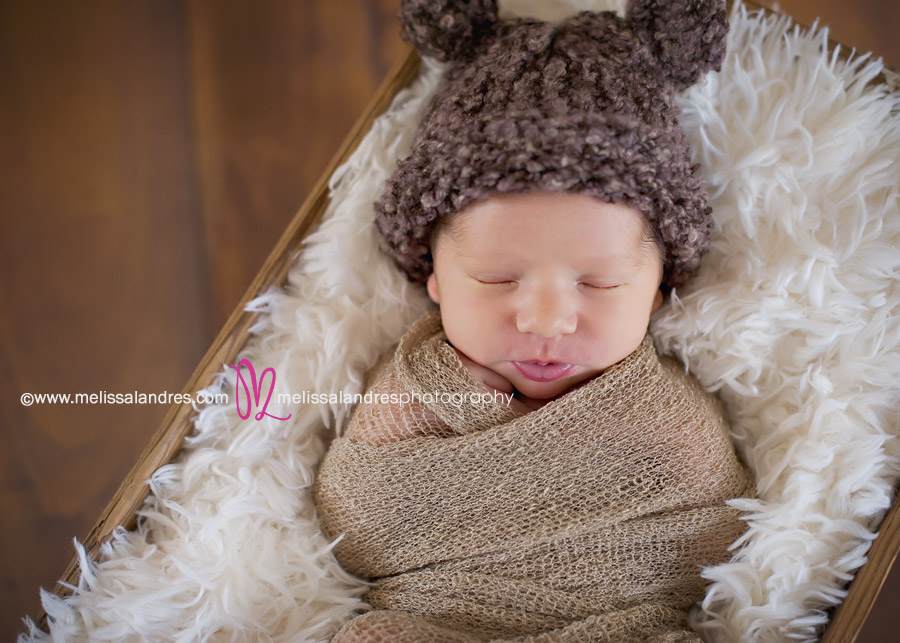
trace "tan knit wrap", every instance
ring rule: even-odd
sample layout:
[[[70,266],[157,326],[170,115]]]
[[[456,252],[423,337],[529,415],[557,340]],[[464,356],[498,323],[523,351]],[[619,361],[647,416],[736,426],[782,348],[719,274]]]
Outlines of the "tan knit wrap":
[[[674,359],[658,358],[649,335],[632,355],[592,380],[538,409],[522,415],[501,403],[456,406],[451,402],[359,405],[344,436],[334,440],[319,469],[314,493],[325,535],[344,538],[334,548],[339,561],[350,572],[376,582],[365,598],[376,610],[346,624],[334,641],[474,641],[526,637],[530,641],[697,641],[686,625],[686,610],[704,595],[700,568],[728,559],[727,548],[745,528],[724,500],[753,494],[752,481],[734,453],[721,404],[698,385]],[[437,313],[416,322],[393,353],[373,370],[368,384],[371,391],[400,393],[483,392],[485,387],[468,373],[443,333]]]

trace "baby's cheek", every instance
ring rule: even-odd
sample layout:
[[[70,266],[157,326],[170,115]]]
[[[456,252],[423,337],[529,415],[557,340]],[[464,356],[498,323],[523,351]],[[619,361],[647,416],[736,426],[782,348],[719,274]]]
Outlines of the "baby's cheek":
[[[471,359],[458,349],[455,349],[461,361],[473,378],[490,389],[502,392],[509,393],[513,393],[513,387],[512,383],[500,374],[481,364]]]

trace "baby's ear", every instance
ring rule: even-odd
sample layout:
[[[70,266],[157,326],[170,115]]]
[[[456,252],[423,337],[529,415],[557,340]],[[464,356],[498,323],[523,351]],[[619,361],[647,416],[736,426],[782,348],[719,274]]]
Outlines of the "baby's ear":
[[[440,304],[440,297],[439,293],[438,286],[435,274],[432,272],[428,278],[426,282],[426,290],[431,300],[435,303]]]
[[[456,61],[468,58],[486,33],[490,32],[497,19],[497,0],[403,0],[400,11],[403,38],[412,44],[420,54],[432,57],[442,61]]]
[[[728,27],[724,0],[630,0],[626,15],[652,49],[664,72],[674,83],[677,91],[695,84],[708,70],[718,70],[725,53],[725,44]]]

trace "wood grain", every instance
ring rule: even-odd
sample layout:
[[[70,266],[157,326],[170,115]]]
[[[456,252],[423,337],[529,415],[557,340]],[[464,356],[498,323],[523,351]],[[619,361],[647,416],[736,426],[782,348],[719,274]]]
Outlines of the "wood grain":
[[[300,210],[284,231],[274,248],[184,389],[184,393],[195,393],[209,384],[224,364],[232,363],[249,338],[249,328],[256,322],[257,314],[245,311],[245,306],[251,299],[270,287],[284,284],[294,256],[302,241],[319,219],[328,203],[328,179],[339,164],[346,160],[370,128],[373,121],[387,106],[397,91],[411,83],[418,71],[418,60],[410,51],[385,80],[383,87],[359,120]],[[192,408],[188,405],[172,406],[163,422],[83,543],[91,556],[96,556],[100,543],[109,537],[116,526],[122,525],[129,529],[134,528],[136,512],[150,491],[146,481],[159,466],[174,459],[191,428]],[[66,583],[75,584],[78,578],[77,559],[72,559],[62,579]],[[66,589],[59,584],[54,591],[64,595]],[[43,625],[46,614],[41,619]]]
[[[163,407],[22,407],[17,398],[22,392],[179,391],[305,198],[402,49],[394,18],[399,2],[265,0],[258,3],[191,3],[176,0],[134,4],[112,0],[74,4],[4,3],[0,11],[0,116],[2,184],[0,357],[2,396],[0,572],[3,578],[0,636],[22,631],[21,616],[39,614],[38,587],[51,589],[72,556],[72,538],[96,542],[84,537],[149,442],[155,453],[144,464],[176,451],[181,440],[150,439],[167,409]],[[142,498],[144,476],[139,471],[118,494]],[[328,69],[329,57],[343,58],[342,67]],[[229,235],[217,237],[218,214]],[[350,41],[347,24],[357,25]]]
[[[0,440],[0,551],[3,582],[0,586],[0,631],[8,641],[21,628],[20,617],[38,612],[38,586],[51,587],[73,552],[72,539],[83,535],[133,463],[166,411],[166,406],[112,406],[20,405],[22,392],[178,391],[204,350],[207,311],[198,230],[191,224],[194,195],[186,113],[187,98],[177,1],[149,3],[95,2],[89,15],[78,3],[3,3],[0,7],[0,182],[0,291],[2,295],[0,322]]]
[[[780,11],[789,15],[800,24],[811,25],[818,21],[819,26],[828,28],[830,38],[834,41],[856,49],[859,53],[872,52],[884,59],[884,63],[895,70],[900,70],[900,45],[897,35],[900,30],[900,3],[893,0],[858,0],[851,2],[843,0],[765,0],[761,3],[770,6],[778,6]]]
[[[191,78],[201,214],[209,261],[212,332],[222,326],[270,250],[335,151],[401,51],[394,16],[400,4],[395,0],[380,7],[352,0],[247,3],[242,0],[220,0],[216,2],[190,1],[188,18]]]

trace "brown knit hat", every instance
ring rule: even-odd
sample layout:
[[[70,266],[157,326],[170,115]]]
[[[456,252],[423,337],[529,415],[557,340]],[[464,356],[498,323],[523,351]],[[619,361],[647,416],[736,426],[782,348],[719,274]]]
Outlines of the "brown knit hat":
[[[678,123],[674,93],[695,84],[707,70],[718,69],[724,54],[727,25],[723,0],[631,0],[624,19],[611,12],[581,12],[558,24],[526,19],[499,20],[495,0],[403,0],[401,11],[404,38],[411,41],[421,54],[452,62],[421,125],[408,157],[400,161],[376,207],[376,230],[381,245],[415,282],[424,283],[432,270],[430,238],[438,218],[497,192],[562,191],[590,194],[609,202],[628,204],[648,215],[665,250],[664,285],[676,287],[695,271],[708,244],[711,217],[702,182],[690,160],[687,140]]]

